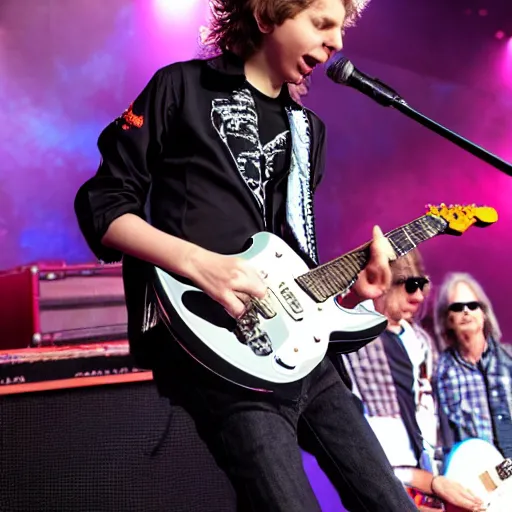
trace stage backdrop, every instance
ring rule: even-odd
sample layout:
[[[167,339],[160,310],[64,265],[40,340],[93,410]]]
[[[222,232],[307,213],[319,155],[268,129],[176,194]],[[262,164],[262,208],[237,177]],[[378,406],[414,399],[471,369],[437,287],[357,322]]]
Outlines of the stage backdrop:
[[[77,188],[95,172],[99,159],[95,141],[103,127],[124,111],[158,67],[174,61],[191,58],[197,54],[198,27],[204,22],[207,2],[196,0],[2,0],[0,7],[0,94],[2,111],[0,129],[0,270],[39,260],[64,260],[72,264],[94,260],[79,232],[72,207]],[[426,203],[475,203],[492,205],[499,211],[499,223],[484,230],[473,228],[461,238],[440,237],[421,246],[429,273],[437,283],[448,270],[469,271],[482,282],[494,304],[507,339],[512,339],[512,318],[508,313],[508,293],[512,288],[512,276],[509,269],[512,219],[512,179],[484,164],[395,111],[381,107],[357,92],[332,83],[318,70],[306,104],[324,118],[329,132],[326,176],[318,192],[316,207],[321,257],[324,262],[368,240],[374,222],[386,231],[422,215]],[[441,0],[382,0],[371,5],[357,32],[347,32],[346,53],[360,69],[391,83],[413,107],[504,157],[512,160],[512,57],[504,41],[501,47],[495,42],[487,49],[476,36],[467,41],[473,45],[469,60],[455,22],[437,19]],[[311,478],[325,511],[339,510],[339,502],[321,475]],[[308,457],[310,475],[318,474]],[[431,38],[433,28],[442,32]]]
[[[205,21],[206,2],[165,0],[23,0],[4,0],[0,6],[0,96],[3,102],[0,128],[0,269],[40,260],[64,260],[73,263],[93,260],[79,232],[71,206],[77,187],[95,172],[99,159],[95,143],[102,128],[126,108],[158,67],[173,61],[193,57],[197,52],[198,26]],[[329,144],[326,175],[318,193],[316,207],[322,260],[329,259],[367,240],[374,222],[387,231],[422,214],[426,203],[476,203],[496,206],[500,216],[499,224],[481,231],[473,228],[461,238],[441,237],[422,246],[428,269],[436,282],[449,270],[470,271],[481,281],[493,301],[507,338],[512,338],[512,318],[507,313],[507,293],[512,287],[512,276],[509,270],[512,180],[391,109],[385,109],[355,91],[332,83],[318,70],[306,104],[326,120]],[[414,107],[504,157],[512,160],[512,100],[511,79],[512,57],[494,45],[492,52],[471,61],[456,58],[463,49],[455,29],[435,39],[414,38],[433,21],[415,19],[415,31],[401,9],[389,10],[390,0],[369,7],[368,20],[346,38],[346,51],[359,68],[392,84]],[[422,10],[435,9],[435,2],[419,2]],[[458,61],[462,72],[453,71]],[[402,38],[397,27],[406,29]],[[395,50],[383,54],[382,47]]]

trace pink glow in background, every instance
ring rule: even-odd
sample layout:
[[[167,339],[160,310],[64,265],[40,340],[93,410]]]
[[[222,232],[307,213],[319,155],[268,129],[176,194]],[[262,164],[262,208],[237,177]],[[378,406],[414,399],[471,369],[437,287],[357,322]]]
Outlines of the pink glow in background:
[[[206,20],[206,2],[177,2],[169,0],[76,0],[72,2],[43,0],[5,0],[0,7],[0,90],[4,116],[0,128],[0,269],[38,260],[90,261],[92,257],[78,230],[71,205],[77,187],[94,172],[98,164],[97,137],[103,127],[124,110],[159,66],[198,55],[198,27]],[[483,283],[494,302],[508,339],[512,337],[512,322],[503,293],[512,288],[509,262],[512,180],[395,111],[381,107],[356,91],[329,82],[320,69],[313,78],[313,88],[305,103],[325,119],[329,135],[327,173],[317,197],[317,216],[322,260],[330,259],[368,239],[373,223],[378,222],[385,231],[421,215],[426,203],[473,203],[493,205],[501,215],[498,224],[484,230],[472,229],[461,238],[441,237],[422,246],[429,272],[437,282],[448,269],[470,271]],[[498,42],[493,32],[478,34],[479,20],[465,16],[438,19],[434,2],[418,2],[413,10],[404,0],[371,4],[359,27],[346,33],[346,53],[360,69],[394,86],[413,107],[503,157],[512,161],[512,48],[508,36]],[[469,31],[474,37],[461,41]]]
[[[205,22],[206,2],[197,0],[3,0],[0,6],[0,95],[2,108],[0,134],[0,270],[38,260],[64,260],[70,263],[87,262],[93,259],[78,230],[72,206],[77,187],[96,171],[99,159],[95,143],[102,128],[125,109],[159,66],[197,55],[198,27]],[[318,70],[306,104],[322,116],[328,127],[327,173],[318,193],[316,207],[321,256],[324,261],[352,249],[369,238],[374,222],[387,231],[423,214],[425,203],[476,203],[494,206],[499,212],[499,223],[482,231],[472,227],[463,237],[440,237],[421,246],[427,268],[436,284],[448,270],[469,271],[483,284],[494,304],[507,339],[512,341],[512,318],[509,311],[512,211],[512,179],[469,155],[395,111],[381,107],[354,90],[335,85]],[[434,0],[383,0],[372,4],[357,30],[349,30],[345,42],[347,54],[358,68],[391,84],[414,108],[510,161],[512,157],[512,45],[508,35],[498,41],[490,21],[462,15],[463,2]],[[312,481],[325,510],[339,510],[339,502],[323,477],[314,470],[314,461],[306,459],[315,476]]]
[[[3,99],[3,121],[0,125],[0,269],[46,258],[78,262],[92,259],[78,231],[71,205],[77,187],[95,171],[98,161],[96,138],[104,126],[123,111],[159,66],[197,55],[198,26],[206,20],[205,2],[95,0],[53,1],[48,0],[6,1],[0,7],[0,93]],[[350,249],[368,238],[373,222],[378,222],[386,231],[423,213],[423,204],[440,202],[489,204],[499,209],[500,223],[485,230],[472,229],[460,239],[441,237],[422,246],[430,273],[438,281],[447,270],[468,270],[481,280],[493,298],[506,333],[512,337],[502,293],[512,286],[512,278],[508,270],[512,180],[394,111],[383,108],[353,90],[332,84],[319,70],[313,79],[313,88],[305,103],[324,118],[329,132],[327,175],[318,195],[317,209],[321,254],[324,261]],[[512,44],[507,36],[502,40],[473,38],[473,46],[463,46],[452,23],[449,30],[438,23],[443,37],[429,40],[431,7],[419,2],[416,10],[381,21],[386,12],[379,3],[370,7],[359,28],[346,34],[346,52],[359,68],[393,85],[413,107],[507,159],[512,160]],[[413,38],[415,33],[426,40],[422,46]],[[398,27],[402,37],[390,38]],[[474,30],[462,24],[460,30]],[[422,17],[410,19],[418,11]]]
[[[43,0],[5,0],[0,7],[0,89],[4,116],[0,128],[0,269],[38,260],[90,261],[92,257],[79,233],[71,206],[77,187],[94,172],[98,164],[97,137],[103,127],[124,110],[159,66],[198,55],[198,27],[206,21],[206,3],[201,1],[141,0],[76,0],[72,2]],[[422,214],[426,203],[483,203],[496,207],[501,218],[496,225],[481,231],[473,228],[461,238],[441,237],[421,246],[430,273],[436,282],[449,270],[471,271],[484,285],[494,302],[508,339],[512,336],[512,325],[503,293],[512,287],[509,263],[512,179],[485,164],[393,110],[383,108],[355,91],[332,83],[318,70],[313,79],[313,88],[305,103],[325,119],[329,135],[327,174],[317,196],[317,218],[322,260],[330,259],[368,239],[374,222],[387,231]],[[436,13],[435,2],[418,2],[414,10],[403,0],[372,4],[357,29],[349,30],[345,42],[347,54],[360,69],[393,85],[412,106],[502,157],[512,161],[512,46],[508,35],[499,42],[493,35],[474,31],[480,21],[466,17],[438,19],[434,39],[432,25]],[[474,37],[461,42],[467,31]]]

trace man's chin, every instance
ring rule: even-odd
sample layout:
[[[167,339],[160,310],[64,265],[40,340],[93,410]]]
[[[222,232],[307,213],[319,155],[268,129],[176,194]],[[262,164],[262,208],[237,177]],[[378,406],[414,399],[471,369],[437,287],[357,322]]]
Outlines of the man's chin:
[[[416,312],[407,312],[403,313],[402,318],[402,320],[404,320],[410,323],[413,319],[415,315],[418,312],[414,311]]]
[[[311,74],[303,75],[305,74],[300,73],[292,79],[291,78],[290,83],[292,83],[298,86],[302,85],[306,83]]]
[[[305,78],[305,77],[301,75],[300,78],[296,79],[295,77],[288,82],[288,83],[292,84],[296,86],[300,86],[300,85],[304,84]]]

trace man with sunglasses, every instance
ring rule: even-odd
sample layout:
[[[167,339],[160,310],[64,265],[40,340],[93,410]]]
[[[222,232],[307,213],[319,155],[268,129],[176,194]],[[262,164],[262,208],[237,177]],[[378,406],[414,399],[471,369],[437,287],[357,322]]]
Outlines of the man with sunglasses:
[[[425,272],[419,251],[415,250],[391,263],[393,280],[390,290],[379,299],[374,300],[376,310],[388,318],[388,327],[380,337],[357,352],[342,357],[352,382],[352,391],[360,398],[366,418],[373,429],[398,477],[408,488],[411,495],[421,510],[442,509],[444,501],[467,510],[479,510],[482,504],[472,493],[458,484],[438,474],[439,462],[435,460],[436,448],[441,444],[438,435],[439,423],[431,385],[434,362],[437,358],[437,350],[431,339],[415,320],[428,293],[430,284]]]
[[[511,387],[512,367],[512,357],[508,354],[510,347],[500,343],[501,332],[490,301],[479,283],[470,274],[456,273],[449,273],[440,288],[435,308],[435,330],[439,340],[447,348],[440,358],[436,378],[440,405],[448,418],[449,427],[455,443],[470,438],[480,438],[494,444],[506,459],[512,456],[512,391]]]

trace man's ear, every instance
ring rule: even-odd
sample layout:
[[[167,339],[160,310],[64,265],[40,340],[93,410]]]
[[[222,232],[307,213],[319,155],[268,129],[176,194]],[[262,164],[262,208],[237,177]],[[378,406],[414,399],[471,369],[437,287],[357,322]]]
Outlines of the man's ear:
[[[254,15],[259,31],[263,34],[268,34],[272,32],[273,30],[273,25],[269,23],[262,21],[261,16],[259,13],[255,13]]]

